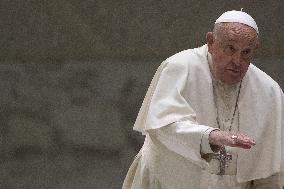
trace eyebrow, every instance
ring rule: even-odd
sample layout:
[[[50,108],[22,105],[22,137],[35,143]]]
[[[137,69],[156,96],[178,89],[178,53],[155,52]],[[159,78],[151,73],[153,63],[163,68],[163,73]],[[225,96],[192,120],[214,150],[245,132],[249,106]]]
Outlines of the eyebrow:
[[[221,41],[222,44],[230,42],[237,42],[237,40],[231,39],[225,39],[225,41],[224,39],[222,43]]]
[[[232,42],[230,41],[235,42],[238,40],[230,39],[226,40]]]
[[[231,39],[227,39],[226,41],[221,44],[225,44],[227,42],[237,42],[237,40]],[[248,49],[253,48],[254,44],[254,42],[250,42],[248,45]],[[228,44],[226,45],[230,45],[232,44]]]

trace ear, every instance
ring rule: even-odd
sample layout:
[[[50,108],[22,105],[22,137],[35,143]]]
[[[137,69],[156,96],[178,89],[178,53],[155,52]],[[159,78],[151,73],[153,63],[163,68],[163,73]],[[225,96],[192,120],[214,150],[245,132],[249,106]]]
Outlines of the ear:
[[[214,41],[214,39],[213,32],[209,32],[206,34],[206,38],[208,49],[209,52],[212,53],[212,48]]]
[[[257,40],[255,49],[256,51],[259,47],[260,49],[260,42],[258,38]]]

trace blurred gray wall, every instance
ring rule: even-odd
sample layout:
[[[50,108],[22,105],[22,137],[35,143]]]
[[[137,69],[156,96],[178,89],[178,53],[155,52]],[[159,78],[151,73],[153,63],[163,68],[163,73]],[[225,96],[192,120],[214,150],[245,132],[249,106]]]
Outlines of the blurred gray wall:
[[[176,1],[171,0],[155,1],[142,0],[138,1],[124,0],[117,1],[87,0],[0,0],[0,142],[0,189],[42,189],[46,188],[61,189],[87,189],[92,188],[119,189],[134,157],[143,143],[143,136],[133,131],[132,127],[148,86],[159,64],[170,55],[182,50],[203,45],[206,32],[211,30],[215,20],[223,11],[243,8],[254,17],[260,29],[262,46],[254,63],[269,74],[284,87],[283,65],[284,21],[283,11],[284,1],[277,0],[269,1],[212,1],[198,0]]]

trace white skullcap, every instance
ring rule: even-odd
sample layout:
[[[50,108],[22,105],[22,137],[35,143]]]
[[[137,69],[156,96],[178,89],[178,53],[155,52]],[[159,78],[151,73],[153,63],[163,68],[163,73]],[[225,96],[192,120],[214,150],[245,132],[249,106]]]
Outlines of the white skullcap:
[[[232,10],[233,11],[228,11],[224,13],[216,20],[215,24],[219,23],[230,22],[230,23],[233,22],[241,23],[249,26],[255,29],[258,35],[259,33],[258,28],[256,23],[252,17],[248,14],[244,12],[240,11]]]

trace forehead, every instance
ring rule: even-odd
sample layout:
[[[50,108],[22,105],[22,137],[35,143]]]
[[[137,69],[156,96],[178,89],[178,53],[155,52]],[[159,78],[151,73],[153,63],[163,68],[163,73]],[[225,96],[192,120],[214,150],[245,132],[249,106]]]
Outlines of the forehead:
[[[256,31],[252,28],[246,25],[239,23],[222,23],[218,28],[216,31],[217,33],[217,37],[221,43],[226,43],[230,42],[235,43],[245,43],[249,45],[255,44],[255,43],[257,40],[257,35]]]

